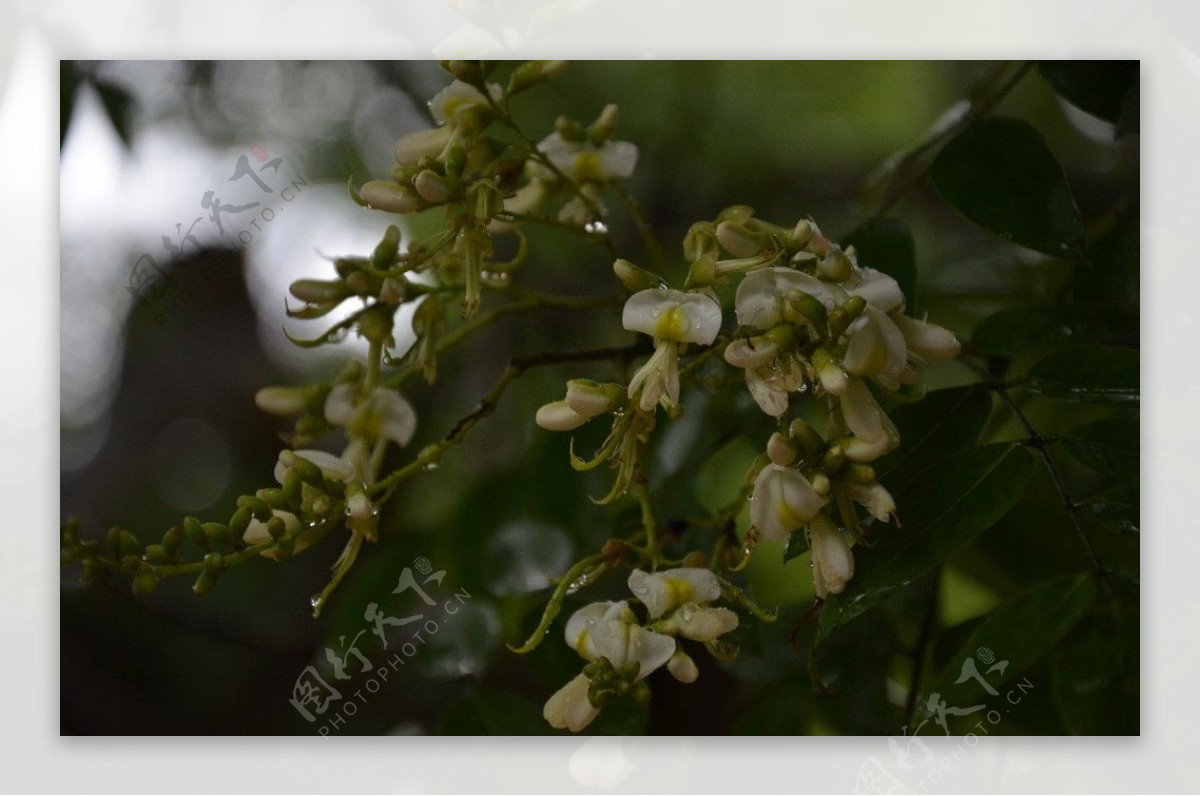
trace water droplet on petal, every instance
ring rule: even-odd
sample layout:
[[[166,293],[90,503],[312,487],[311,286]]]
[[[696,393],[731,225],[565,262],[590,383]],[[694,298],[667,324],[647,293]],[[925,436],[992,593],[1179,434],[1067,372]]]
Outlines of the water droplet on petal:
[[[661,310],[657,309],[655,309],[650,312],[652,318],[656,318],[660,317],[661,313]]]

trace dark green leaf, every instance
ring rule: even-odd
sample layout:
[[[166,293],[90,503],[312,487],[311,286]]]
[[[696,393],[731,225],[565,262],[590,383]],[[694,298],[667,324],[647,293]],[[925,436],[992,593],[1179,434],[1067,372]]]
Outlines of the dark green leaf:
[[[1122,305],[1134,312],[1138,310],[1140,291],[1140,218],[1134,213],[1119,220],[1110,231],[1089,243],[1088,257],[1091,264],[1086,278],[1074,280],[1075,297],[1077,302],[1087,301],[1106,306]]]
[[[866,611],[892,590],[911,581],[933,568],[999,520],[1024,494],[1030,482],[1032,463],[1029,453],[1019,445],[1004,443],[980,447],[946,458],[923,471],[920,478],[895,495],[902,528],[887,526],[873,547],[855,548],[856,573],[844,593],[831,597],[821,612],[820,625],[823,634]]]
[[[1072,60],[1040,61],[1039,71],[1056,92],[1077,108],[1114,124],[1120,119],[1129,92],[1137,87],[1139,75],[1139,62],[1111,60],[1101,61]]]
[[[1044,655],[1077,624],[1094,600],[1097,587],[1090,576],[1075,575],[1040,584],[998,607],[971,635],[936,681],[925,692],[927,697],[935,694],[951,705],[965,707],[986,704],[990,707],[1005,709],[1004,696],[992,693],[1024,672]],[[978,680],[970,676],[972,666],[993,690],[989,692]],[[933,715],[926,698],[919,704],[924,716]],[[1003,670],[999,668],[1002,661],[1008,661]]]
[[[1140,495],[1137,483],[1114,487],[1103,491],[1088,499],[1084,504],[1084,508],[1102,525],[1117,532],[1127,534],[1138,534],[1140,527]]]
[[[915,244],[910,230],[904,222],[893,218],[875,218],[868,221],[849,234],[845,241],[846,245],[853,245],[858,253],[858,262],[863,266],[876,269],[895,278],[907,299],[906,312],[910,315],[917,314],[917,273]]]
[[[1062,442],[1066,450],[1076,459],[1103,474],[1119,479],[1137,481],[1139,474],[1139,445],[1140,423],[1136,418],[1114,418],[1093,422],[1072,428],[1063,435]]]
[[[1038,363],[1029,373],[1029,380],[1025,385],[1028,390],[1050,397],[1078,402],[1119,403],[1139,401],[1139,351],[1131,349],[1102,346],[1088,346],[1053,354]]]
[[[1082,735],[1132,735],[1138,733],[1137,674],[1122,652],[1122,645],[1113,643],[1130,632],[1136,640],[1137,628],[1128,626],[1110,613],[1096,613],[1084,622],[1056,648],[1053,686],[1060,711],[1071,733]]]
[[[971,347],[978,353],[990,356],[1013,357],[1045,354],[1060,349],[1078,345],[1136,340],[1138,333],[1138,317],[1130,311],[1081,305],[1037,305],[1004,309],[990,316],[978,326],[971,337]]]
[[[438,724],[438,733],[444,735],[539,735],[552,734],[553,730],[542,717],[540,708],[528,700],[515,694],[497,691],[478,691],[447,711]]]
[[[1013,242],[1052,256],[1079,259],[1084,255],[1083,223],[1062,168],[1037,131],[1026,122],[1004,118],[990,118],[970,127],[946,145],[935,159],[931,171],[935,185],[947,201],[975,223]]]
[[[988,391],[973,385],[929,392],[922,401],[899,406],[890,416],[900,435],[901,444],[899,449],[875,463],[875,469],[884,485],[893,492],[902,488],[917,474],[930,465],[964,449],[974,446],[987,421],[992,406]]]

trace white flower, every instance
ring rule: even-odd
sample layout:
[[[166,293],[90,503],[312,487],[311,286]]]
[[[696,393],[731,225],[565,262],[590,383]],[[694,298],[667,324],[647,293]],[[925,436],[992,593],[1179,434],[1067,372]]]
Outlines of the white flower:
[[[256,519],[251,519],[243,535],[243,543],[252,546],[271,541],[267,523]],[[295,533],[300,527],[300,520],[290,512],[276,509],[272,510],[273,516],[283,520],[286,533]],[[317,541],[316,534],[310,533],[296,538],[294,552],[299,553]],[[278,556],[273,548],[268,548],[260,553],[263,557],[274,559]]]
[[[699,675],[698,669],[694,661],[687,653],[681,649],[676,651],[672,657],[668,662],[668,670],[675,679],[685,684],[689,684],[695,681]]]
[[[443,89],[430,100],[429,107],[436,122],[440,125],[457,121],[460,115],[476,108],[489,106],[487,98],[476,88],[459,80],[455,80]],[[488,94],[497,102],[503,95],[503,89],[497,84],[487,84]]]
[[[672,614],[670,621],[677,629],[679,635],[695,641],[706,642],[714,640],[720,636],[737,628],[739,621],[736,613],[726,608],[695,604],[690,602],[681,606]]]
[[[344,427],[352,434],[374,438],[388,439],[402,446],[410,442],[416,428],[416,413],[410,403],[396,390],[380,386],[374,388],[359,404],[355,404],[356,388],[349,384],[338,384],[329,392],[324,409],[325,418],[329,423]]]
[[[438,127],[412,133],[404,136],[397,141],[394,152],[395,160],[400,164],[414,164],[424,157],[439,157],[445,149],[450,140],[453,133],[452,129],[448,127]]]
[[[352,478],[354,474],[352,466],[342,458],[321,450],[302,449],[293,451],[281,451],[280,456],[274,470],[274,475],[277,482],[282,484],[288,467],[284,460],[287,454],[301,458],[317,466],[326,477],[334,481],[346,481]]]
[[[635,293],[625,303],[621,321],[625,329],[651,335],[655,342],[655,352],[632,378],[628,390],[629,398],[639,398],[640,410],[648,412],[662,399],[672,406],[679,401],[678,346],[686,343],[711,344],[719,332],[722,319],[720,306],[714,299],[702,294],[652,288]]]
[[[635,661],[639,667],[637,676],[640,680],[666,663],[675,651],[676,641],[669,636],[648,630],[638,624],[632,610],[623,602],[598,602],[577,610],[568,621],[565,631],[565,637],[568,644],[587,660],[607,659],[617,671]]]
[[[868,443],[878,443],[881,438],[895,436],[895,429],[874,398],[864,380],[857,377],[848,377],[845,383],[845,391],[839,396],[843,417],[847,426],[858,440]]]
[[[884,313],[890,313],[903,307],[905,302],[903,293],[895,279],[877,270],[869,268],[855,268],[841,286],[848,294],[862,297],[871,306]]]
[[[763,538],[775,541],[785,541],[793,531],[803,528],[828,502],[798,470],[774,464],[767,464],[759,474],[755,482],[751,499],[751,523]]]
[[[909,351],[925,358],[938,360],[952,358],[958,354],[961,347],[959,342],[953,334],[943,327],[899,314],[894,320],[905,340]]]
[[[614,410],[621,404],[625,394],[624,388],[616,384],[603,384],[587,379],[572,379],[567,382],[567,394],[565,399],[549,403],[539,408],[535,419],[537,424],[543,428],[554,431],[566,431],[575,429],[595,417]]]
[[[707,569],[695,567],[671,569],[650,573],[635,569],[629,576],[628,585],[632,593],[648,607],[650,618],[657,618],[686,603],[706,602],[718,599],[721,595],[720,584],[715,574]]]
[[[545,704],[543,711],[544,718],[554,728],[578,732],[587,727],[599,713],[599,709],[592,705],[588,696],[590,681],[582,672],[552,695]]]
[[[787,268],[772,267],[759,269],[748,274],[739,286],[735,296],[735,308],[739,324],[767,331],[793,316],[788,307],[788,294],[795,290],[817,299],[829,312],[838,304],[831,286],[806,273]]]
[[[609,179],[630,177],[635,169],[639,151],[634,143],[622,141],[606,141],[599,148],[587,142],[569,142],[556,132],[549,135],[538,144],[538,150],[565,175],[576,182],[602,182]],[[556,176],[552,171],[532,161],[530,168],[532,176],[552,181]]]
[[[867,485],[854,483],[844,483],[842,487],[850,498],[865,507],[871,515],[881,522],[886,522],[895,511],[896,505],[890,493],[878,482]]]
[[[812,555],[815,593],[824,600],[829,594],[837,594],[843,591],[847,582],[853,577],[854,569],[853,553],[837,528],[825,514],[818,514],[809,524],[809,538]]]
[[[908,350],[904,335],[893,319],[872,305],[868,305],[863,312],[850,326],[847,331],[848,340],[846,352],[842,360],[842,367],[848,372],[856,375],[872,377],[889,390],[895,390],[900,387],[901,375],[907,364]]]

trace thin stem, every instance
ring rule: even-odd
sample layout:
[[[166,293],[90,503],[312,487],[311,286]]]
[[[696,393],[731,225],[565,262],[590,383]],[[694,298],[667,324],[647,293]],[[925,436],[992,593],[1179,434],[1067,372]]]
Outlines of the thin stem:
[[[637,199],[621,184],[615,180],[611,180],[610,184],[619,199],[625,206],[633,219],[649,255],[654,264],[656,270],[661,274],[665,267],[665,263],[662,248]]]
[[[646,549],[650,557],[651,570],[656,569],[663,558],[658,539],[658,524],[653,512],[653,507],[645,476],[640,465],[635,480],[635,492],[641,511],[642,528],[646,536]]]
[[[1036,429],[1020,407],[1010,394],[1006,385],[985,368],[966,356],[960,356],[959,360],[978,375],[989,389],[998,395],[1027,434],[1024,444],[1036,450],[1045,467],[1066,510],[1071,524],[1090,560],[1093,570],[1104,576],[1107,571],[1089,537],[1083,527],[1078,515],[1081,505],[1072,498],[1066,485],[1064,477],[1050,455],[1048,448],[1049,441]]]

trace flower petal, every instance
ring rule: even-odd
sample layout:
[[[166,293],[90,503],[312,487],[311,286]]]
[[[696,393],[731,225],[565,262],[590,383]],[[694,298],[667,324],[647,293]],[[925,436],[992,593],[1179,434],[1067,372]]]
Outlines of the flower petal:
[[[952,358],[960,352],[961,346],[957,338],[949,331],[941,326],[901,315],[892,318],[903,336],[910,351],[920,356],[938,360]]]
[[[848,377],[846,385],[846,390],[839,400],[845,422],[856,437],[866,442],[875,442],[882,436],[884,428],[884,414],[864,381],[857,377]]]
[[[854,558],[849,546],[829,518],[822,514],[815,518],[810,524],[810,539],[814,576],[814,584],[817,595],[823,599],[830,594],[837,594],[843,591],[847,582],[854,576]]]
[[[841,285],[850,294],[862,297],[874,308],[885,313],[889,313],[903,306],[905,298],[901,289],[894,278],[877,270],[869,268],[859,268]]]
[[[646,605],[652,618],[657,618],[669,611],[686,603],[708,602],[719,598],[721,594],[720,584],[715,574],[705,568],[675,568],[652,573],[635,570],[629,576],[628,585],[632,593]]]
[[[767,464],[756,479],[751,499],[751,522],[763,538],[775,541],[785,541],[793,531],[805,526],[829,500],[818,493],[807,479],[797,470],[773,464]]]
[[[676,650],[676,641],[672,637],[645,629],[638,625],[629,625],[628,648],[626,663],[636,661],[639,665],[638,679],[642,679],[668,662]],[[613,660],[614,666],[618,666],[617,662]]]
[[[742,280],[735,297],[735,307],[739,324],[766,330],[778,325],[782,319],[782,303],[786,294],[795,289],[818,299],[829,311],[836,306],[835,295],[829,286],[809,274],[788,268],[772,267],[751,272]]]
[[[617,603],[609,601],[592,603],[574,612],[566,624],[564,635],[567,644],[587,660],[595,660],[601,657],[601,653],[597,648],[592,636],[594,630],[605,618],[608,613]]]
[[[551,696],[545,704],[543,711],[544,718],[554,728],[578,732],[587,727],[599,714],[599,710],[592,705],[588,697],[590,682],[586,676],[581,673],[571,680]]]
[[[697,293],[685,293],[677,290],[651,288],[634,294],[627,300],[623,310],[622,323],[625,329],[645,333],[659,340],[696,343],[708,345],[715,339],[720,330],[722,319],[720,305],[710,297]]]
[[[431,112],[436,122],[440,125],[452,120],[460,113],[475,107],[488,107],[487,99],[477,88],[459,80],[455,80],[435,95],[429,102]],[[499,100],[504,92],[498,84],[488,84],[487,89],[493,100]]]
[[[570,406],[566,400],[560,400],[545,404],[536,411],[535,421],[539,427],[552,431],[569,431],[577,428],[588,422],[591,418],[578,412]]]
[[[737,614],[725,607],[701,606],[688,603],[681,607],[673,616],[682,636],[695,641],[706,642],[714,640],[725,633],[737,628],[739,620]]]

